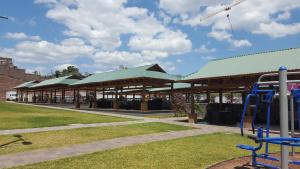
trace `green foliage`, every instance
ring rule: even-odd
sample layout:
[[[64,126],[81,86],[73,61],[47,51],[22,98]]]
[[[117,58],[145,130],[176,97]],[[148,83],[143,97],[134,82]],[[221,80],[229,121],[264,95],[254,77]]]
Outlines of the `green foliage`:
[[[55,77],[61,77],[71,75],[75,75],[82,76],[79,70],[79,69],[74,66],[68,66],[67,68],[60,71],[61,70],[56,70],[54,74]]]

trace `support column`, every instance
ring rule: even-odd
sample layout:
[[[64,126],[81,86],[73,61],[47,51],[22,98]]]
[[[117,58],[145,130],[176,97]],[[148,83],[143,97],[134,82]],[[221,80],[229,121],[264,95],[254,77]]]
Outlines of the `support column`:
[[[288,108],[287,89],[287,68],[285,67],[280,67],[279,72],[279,89],[280,109],[280,137],[284,137],[287,138],[289,137],[288,128]],[[281,145],[281,169],[288,169],[289,160],[288,158],[289,154],[289,150],[287,145]]]
[[[43,102],[44,98],[44,93],[42,89],[41,92],[41,101],[39,102],[43,103],[44,101]]]
[[[208,90],[206,93],[206,100],[209,105],[210,102],[210,92]]]
[[[53,103],[53,90],[51,88],[50,91],[49,103]]]
[[[195,93],[194,88],[194,83],[192,83],[191,86],[191,91],[190,95],[191,99],[191,105],[190,107],[191,111],[189,115],[188,113],[188,119],[189,123],[197,123],[197,114],[195,112],[195,104],[194,91]]]
[[[219,91],[219,109],[220,111],[223,107],[223,92],[221,88]]]
[[[21,102],[23,102],[23,91],[21,89]]]
[[[118,90],[119,89],[115,88],[115,97],[113,103],[113,109],[119,109],[118,96]]]
[[[105,97],[105,88],[103,88],[102,91],[102,98],[104,101]]]
[[[78,89],[76,93],[76,97],[75,101],[76,99],[75,104],[75,108],[78,109],[80,108],[80,90]]]
[[[73,102],[75,105],[76,101],[76,91],[77,90],[73,89]]]
[[[28,90],[26,90],[26,94],[24,95],[26,95],[25,100],[26,103],[28,103],[28,96],[29,98],[28,94]]]
[[[35,103],[36,103],[36,91],[33,92],[33,97],[32,102]]]
[[[60,89],[62,90],[61,93],[62,91],[61,95],[62,93],[61,97],[61,99],[60,103],[63,104],[65,103],[65,89],[64,88]]]
[[[57,92],[56,94],[57,90],[55,88],[54,91],[54,98],[53,102],[56,103],[57,103]]]
[[[142,96],[141,105],[141,111],[148,111],[148,101],[146,100],[146,96],[145,85],[143,84]]]
[[[171,85],[170,94],[170,106],[171,110],[173,110],[173,106],[174,94],[174,84],[172,81]]]
[[[97,89],[94,90],[94,95],[93,108],[97,108]]]

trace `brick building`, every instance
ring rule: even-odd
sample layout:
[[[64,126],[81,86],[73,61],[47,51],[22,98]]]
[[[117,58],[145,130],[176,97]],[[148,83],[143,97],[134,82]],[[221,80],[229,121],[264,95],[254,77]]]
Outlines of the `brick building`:
[[[44,77],[32,74],[29,74],[25,72],[25,69],[20,69],[16,66],[13,63],[11,58],[6,58],[0,57],[0,100],[5,100],[7,90],[8,91],[14,90],[13,88],[16,86],[21,84],[27,81],[36,80],[42,80],[45,78]]]

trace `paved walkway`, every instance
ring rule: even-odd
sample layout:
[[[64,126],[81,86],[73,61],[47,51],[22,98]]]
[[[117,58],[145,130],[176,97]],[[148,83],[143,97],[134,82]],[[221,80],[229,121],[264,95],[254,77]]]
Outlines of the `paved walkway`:
[[[85,154],[96,152],[99,152],[107,150],[129,146],[137,144],[153,142],[158,141],[169,140],[173,139],[199,135],[212,132],[208,130],[192,129],[194,130],[179,131],[167,132],[163,133],[159,133],[144,135],[125,137],[118,138],[101,141],[91,143],[81,144],[70,146],[57,148],[47,149],[43,149],[12,154],[4,155],[0,156],[0,168],[12,167],[17,166],[35,163],[64,158],[69,157]]]
[[[155,122],[155,120],[147,119],[147,120],[129,121],[123,122],[119,122],[101,123],[83,124],[72,124],[64,126],[45,127],[39,128],[34,128],[18,129],[4,130],[0,130],[0,135],[4,135],[19,134],[29,133],[42,132],[50,131],[65,130],[82,128],[95,127],[113,126],[117,126],[133,124],[147,123],[151,122]]]

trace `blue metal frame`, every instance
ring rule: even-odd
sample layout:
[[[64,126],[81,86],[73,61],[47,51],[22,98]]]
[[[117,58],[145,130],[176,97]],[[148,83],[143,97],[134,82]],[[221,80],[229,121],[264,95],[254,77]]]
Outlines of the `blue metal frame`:
[[[291,92],[292,96],[294,97],[297,104],[297,108],[298,107],[297,109],[298,115],[298,126],[299,128],[298,129],[300,130],[300,89],[292,89]]]
[[[265,101],[267,104],[267,122],[266,133],[266,137],[269,137],[270,124],[271,108],[271,104],[273,100],[273,95],[274,97],[275,91],[273,90],[260,90],[258,84],[254,84],[250,93],[251,94],[248,94],[246,98],[245,103],[242,114],[241,119],[240,125],[241,135],[244,135],[243,129],[244,127],[244,121],[247,110],[248,105],[249,107],[250,100],[252,97],[256,97],[256,106],[253,113],[253,117],[251,125],[252,125],[252,130],[254,134],[255,132],[255,121],[258,109],[259,103],[259,96],[260,94],[264,94],[266,98],[265,97]],[[265,153],[268,154],[269,152],[269,147],[267,142],[265,148]]]
[[[255,134],[255,121],[259,103],[259,94],[265,94],[266,100],[264,101],[268,104],[267,115],[266,137],[263,137],[263,128],[261,127],[258,128],[257,133],[255,140],[259,145],[256,147],[248,145],[237,145],[237,147],[242,149],[252,151],[252,166],[263,166],[269,168],[275,169],[279,169],[279,167],[263,163],[257,162],[256,158],[260,158],[275,161],[279,161],[279,159],[269,155],[269,144],[285,145],[289,146],[300,147],[300,138],[293,138],[275,137],[269,138],[270,126],[270,119],[271,105],[275,91],[273,90],[260,90],[258,83],[253,86],[251,93],[247,95],[242,115],[240,124],[241,134],[242,136],[244,134],[243,129],[244,125],[244,121],[248,106],[252,97],[256,97],[256,101],[255,108],[251,125],[252,125],[252,130]],[[298,106],[298,119],[299,123],[298,124],[300,130],[300,89],[292,89],[291,94],[295,99]],[[263,143],[265,143],[265,154],[257,154],[257,152],[263,147]],[[300,165],[300,161],[296,161],[290,160],[288,164]],[[254,139],[251,135],[250,138]]]

